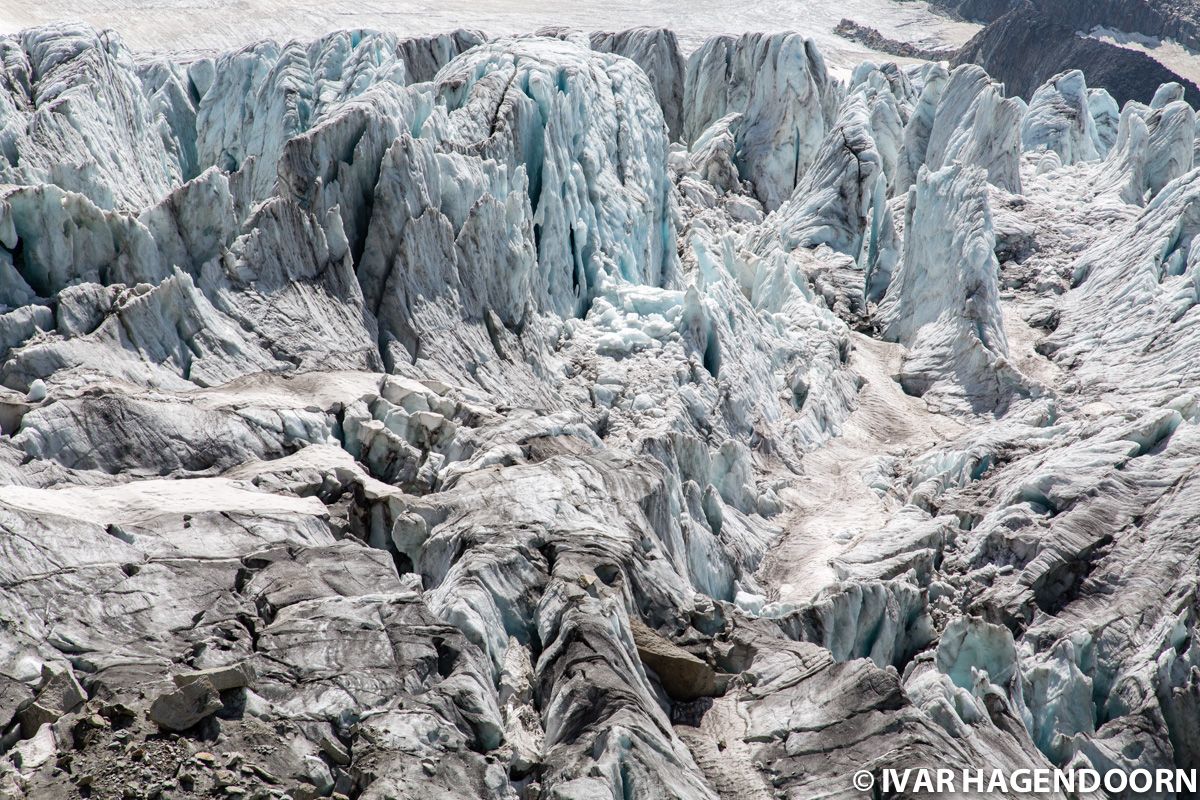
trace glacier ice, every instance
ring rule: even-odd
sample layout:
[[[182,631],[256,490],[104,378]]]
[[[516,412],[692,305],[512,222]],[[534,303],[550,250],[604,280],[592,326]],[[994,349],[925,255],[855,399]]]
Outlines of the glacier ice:
[[[683,141],[693,144],[711,125],[732,112],[745,115],[737,133],[738,166],[744,180],[753,182],[756,197],[771,211],[792,195],[801,177],[813,161],[827,129],[832,125],[843,88],[829,74],[824,60],[813,42],[795,34],[748,34],[741,37],[715,37],[705,42],[688,60],[684,93]]]
[[[1092,132],[1094,137],[1097,154],[1101,158],[1106,157],[1111,150],[1117,138],[1120,121],[1120,109],[1115,100],[1106,90],[1093,88],[1089,88],[1087,100],[1088,110],[1092,118]]]
[[[75,25],[62,25],[30,30],[4,40],[0,60],[3,65],[5,90],[0,105],[0,134],[5,161],[2,176],[7,184],[50,184],[85,196],[102,209],[142,207],[157,200],[183,177],[179,155],[165,134],[166,118],[154,114],[151,99],[144,94],[130,53],[113,33]]]
[[[904,139],[894,184],[895,192],[906,192],[913,184],[928,155],[930,140],[940,101],[951,76],[942,64],[928,64],[922,71],[920,92],[905,124]]]
[[[877,193],[886,191],[886,166],[873,137],[867,105],[861,98],[854,96],[843,107],[842,115],[822,143],[821,148],[793,197],[771,217],[782,245],[787,250],[803,247],[811,249],[823,244],[836,251],[856,256],[862,249],[869,216],[873,210]]]
[[[923,164],[934,172],[955,161],[985,169],[990,183],[1018,194],[1021,188],[1019,165],[1021,142],[1021,124],[1026,110],[1020,98],[1004,98],[1002,84],[997,84],[977,65],[961,65],[951,73],[939,97],[930,126]]]
[[[1200,305],[1200,204],[1195,115],[1175,85],[1123,108],[1076,71],[1054,76],[1024,105],[978,67],[868,62],[834,73],[812,40],[795,33],[713,37],[686,58],[674,31],[652,28],[585,34],[560,27],[499,39],[468,31],[414,39],[362,29],[220,53],[133,55],[114,33],[61,24],[0,39],[0,619],[0,795],[27,799],[68,797],[87,776],[94,797],[123,794],[113,763],[158,785],[186,765],[185,797],[212,794],[235,768],[245,788],[300,797],[685,798],[854,796],[850,773],[876,767],[1188,769],[1199,759],[1195,588],[1200,455],[1196,306]],[[185,684],[199,701],[195,724],[165,739],[153,714]]]
[[[1014,392],[1024,391],[1025,380],[1008,362],[1009,349],[1000,304],[994,230],[987,195],[985,174],[979,169],[957,164],[935,172],[923,171],[908,195],[903,255],[879,309],[884,337],[904,344],[908,351],[899,379],[906,392],[923,396],[931,392],[947,400],[955,396],[977,408],[996,407]]]
[[[261,42],[217,58],[212,65],[213,80],[200,95],[195,112],[194,144],[200,164],[220,166],[225,172],[243,172],[247,195],[254,203],[266,198],[274,188],[277,164],[288,141],[323,121],[342,106],[378,86],[430,80],[437,69],[453,57],[482,42],[479,36],[462,31],[425,40],[398,40],[395,35],[370,31],[344,31],[334,33],[308,44]]]
[[[1166,185],[1190,171],[1194,165],[1196,113],[1184,101],[1170,101],[1155,110],[1130,101],[1122,110],[1115,143],[1109,155],[1110,166],[1105,180],[1108,185],[1118,188],[1122,199],[1129,203],[1143,205],[1161,191]]]
[[[618,32],[597,32],[592,34],[589,42],[591,49],[601,52],[613,53],[628,58],[636,63],[650,79],[667,125],[669,135],[672,140],[677,140],[683,133],[684,99],[684,85],[686,74],[686,66],[675,31],[667,29],[637,28]]]
[[[1089,94],[1084,75],[1077,69],[1054,77],[1035,92],[1022,124],[1022,144],[1027,151],[1043,148],[1056,153],[1061,164],[1068,165],[1078,162],[1098,159],[1097,143],[1099,139],[1091,106],[1092,98]]]

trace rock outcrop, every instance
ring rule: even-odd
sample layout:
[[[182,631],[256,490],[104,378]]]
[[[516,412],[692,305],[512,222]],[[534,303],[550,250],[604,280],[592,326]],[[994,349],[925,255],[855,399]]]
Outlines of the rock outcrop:
[[[1189,103],[1200,104],[1200,88],[1145,53],[1081,34],[1100,26],[1160,36],[1165,34],[1152,32],[1156,24],[1144,29],[1107,21],[1099,7],[1105,5],[1089,2],[1037,2],[1022,0],[996,18],[960,49],[952,60],[954,64],[976,63],[1005,84],[1012,95],[1031,99],[1038,87],[1062,71],[1081,70],[1090,86],[1106,89],[1122,105],[1131,99],[1147,103],[1160,83],[1177,82],[1186,85]],[[1128,6],[1147,6],[1145,2],[1133,1]],[[1200,27],[1194,27],[1192,37],[1200,33]]]

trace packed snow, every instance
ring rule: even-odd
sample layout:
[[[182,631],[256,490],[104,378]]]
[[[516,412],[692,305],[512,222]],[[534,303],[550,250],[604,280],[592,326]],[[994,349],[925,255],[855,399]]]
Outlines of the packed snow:
[[[962,45],[980,26],[956,22],[929,11],[924,1],[898,3],[893,0],[851,0],[836,4],[815,0],[782,0],[745,4],[731,14],[727,3],[711,0],[645,3],[637,2],[577,3],[555,6],[533,0],[418,2],[414,0],[369,0],[352,3],[332,3],[325,0],[252,0],[231,6],[228,0],[116,0],[82,6],[73,0],[8,0],[0,12],[0,33],[11,33],[26,27],[72,19],[117,30],[131,47],[139,51],[205,51],[229,49],[260,39],[311,39],[336,29],[369,28],[390,31],[406,36],[427,36],[466,26],[495,35],[526,33],[546,27],[566,27],[587,32],[620,30],[640,26],[664,26],[676,31],[685,56],[711,36],[746,32],[796,30],[810,36],[841,65],[852,65],[869,53],[864,47],[836,36],[832,30],[844,16],[878,27],[887,36],[932,47]]]

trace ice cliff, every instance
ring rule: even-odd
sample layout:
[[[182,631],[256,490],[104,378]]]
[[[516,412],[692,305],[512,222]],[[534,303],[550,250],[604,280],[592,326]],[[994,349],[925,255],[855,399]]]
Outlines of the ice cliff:
[[[1024,382],[1008,363],[1009,351],[1000,304],[995,236],[988,200],[985,172],[958,163],[933,173],[923,170],[907,198],[903,255],[878,310],[884,338],[903,344],[907,350],[898,380],[907,394],[918,396],[953,394],[960,396],[977,409],[993,410]],[[952,375],[954,387],[943,384]]]
[[[420,39],[360,30],[194,58],[134,55],[114,33],[60,25],[0,38],[0,796],[17,798],[253,796],[263,798],[853,798],[856,769],[1087,766],[1100,770],[1198,766],[1195,521],[1199,489],[1200,188],[1194,112],[1174,85],[1121,108],[1077,71],[1053,77],[1025,105],[976,66],[864,64],[837,80],[812,41],[794,33],[714,37],[685,59],[670,30],[581,33],[558,29],[498,39],[467,31]]]

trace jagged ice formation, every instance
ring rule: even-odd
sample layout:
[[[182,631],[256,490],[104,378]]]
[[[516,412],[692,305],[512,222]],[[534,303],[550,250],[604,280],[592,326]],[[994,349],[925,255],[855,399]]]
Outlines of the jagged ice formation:
[[[890,768],[1197,768],[1200,752],[1196,581],[1200,459],[1200,197],[1195,115],[1176,84],[1123,108],[1076,71],[1053,77],[1024,105],[977,66],[863,64],[839,81],[812,41],[794,33],[713,38],[685,59],[672,31],[645,29],[587,35],[559,29],[496,40],[467,30],[425,39],[361,30],[184,60],[135,57],[114,33],[59,25],[0,38],[0,796],[22,798],[245,795],[280,798],[857,798],[852,772]]]

